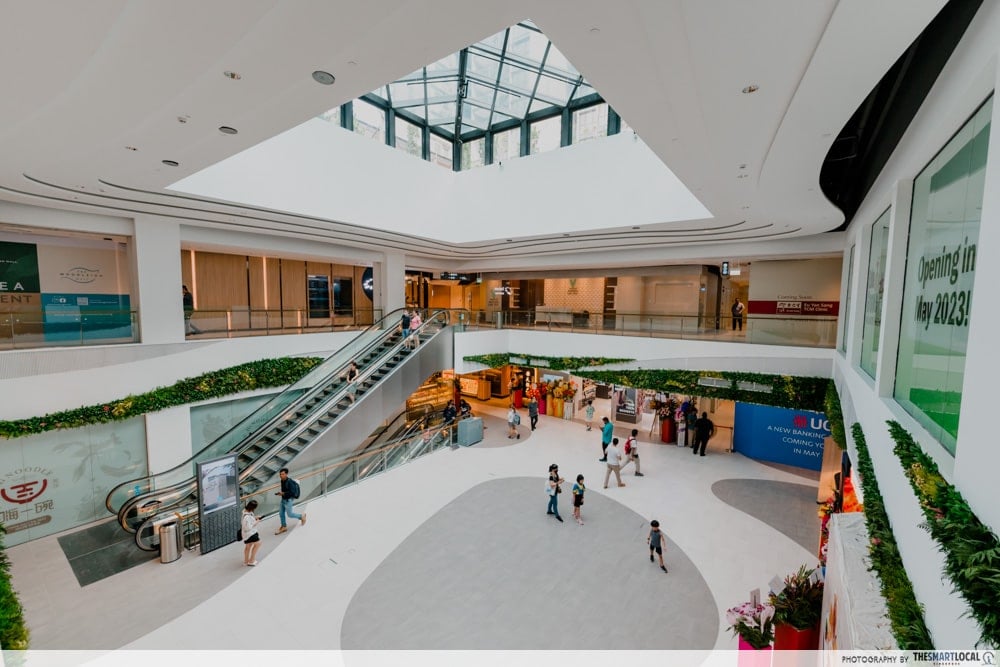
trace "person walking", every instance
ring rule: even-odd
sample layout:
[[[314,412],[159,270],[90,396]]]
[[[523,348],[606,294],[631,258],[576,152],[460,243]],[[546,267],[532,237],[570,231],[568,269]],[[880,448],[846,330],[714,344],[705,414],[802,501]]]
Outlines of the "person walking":
[[[244,544],[243,557],[245,566],[253,566],[257,565],[256,554],[261,546],[258,525],[262,520],[255,515],[255,511],[259,503],[255,500],[250,500],[246,505],[241,518],[241,535]]]
[[[347,383],[347,394],[351,403],[355,403],[358,386],[357,385],[357,379],[359,375],[359,370],[355,361],[351,361],[348,369],[345,375],[345,379]]]
[[[517,427],[520,423],[520,414],[512,401],[507,415],[508,435],[508,439],[514,438],[519,439],[520,437]]]
[[[701,417],[695,423],[695,441],[692,453],[698,455],[700,449],[700,455],[704,456],[709,439],[714,435],[715,431],[714,423],[707,417],[707,412],[703,412]]]
[[[305,513],[300,514],[293,512],[293,505],[295,500],[299,498],[300,494],[300,487],[297,481],[289,477],[287,468],[282,468],[279,472],[279,477],[281,481],[281,490],[274,494],[281,496],[279,513],[280,527],[274,534],[280,534],[287,531],[286,517],[288,517],[299,520],[301,525],[305,525],[307,517]]]
[[[740,302],[739,298],[736,298],[731,308],[732,316],[732,328],[734,331],[738,329],[742,332],[743,324],[743,315],[745,311],[745,306]]]
[[[412,327],[411,317],[409,311],[404,310],[402,314],[400,323],[401,327],[402,338],[406,347],[409,348],[410,344],[409,338],[411,333],[411,325]]]
[[[612,442],[613,434],[613,425],[607,417],[603,417],[602,436],[601,445],[602,443],[602,458],[598,460],[602,462],[607,462],[607,452],[609,444]]]
[[[579,525],[584,525],[581,515],[581,509],[584,502],[584,494],[586,489],[584,483],[584,476],[580,474],[576,477],[576,482],[572,488],[573,500],[573,516]]]
[[[638,429],[632,429],[631,434],[624,444],[624,449],[625,463],[621,465],[622,473],[630,463],[634,463],[635,471],[635,476],[644,476],[640,471],[640,465],[637,444]]]
[[[414,309],[410,316],[411,329],[412,333],[411,339],[413,348],[416,349],[419,345],[419,336],[420,334],[419,329],[423,323],[418,310]]]
[[[530,420],[531,431],[536,430],[539,414],[538,401],[533,397],[528,400],[528,413]]]
[[[660,568],[667,574],[668,570],[665,566],[663,558],[663,552],[665,549],[665,540],[663,534],[660,530],[658,520],[651,520],[651,529],[647,539],[650,551],[649,556],[650,562],[654,562],[654,551],[659,557]]]
[[[548,503],[547,514],[554,515],[559,522],[563,522],[558,510],[558,495],[561,494],[561,489],[560,484],[565,480],[559,476],[557,463],[549,465],[549,476],[546,489],[549,499]]]
[[[586,409],[585,410],[585,416],[586,430],[591,432],[592,428],[592,423],[595,411],[592,400],[588,400]]]
[[[192,324],[192,319],[194,307],[193,296],[186,285],[182,285],[182,302],[184,314],[185,330],[185,334],[196,334],[201,333],[199,329]]]
[[[604,482],[604,489],[607,489],[611,473],[614,472],[618,486],[621,487],[627,486],[621,481],[620,470],[621,454],[618,448],[619,438],[613,438],[611,444],[606,451],[607,467]]]

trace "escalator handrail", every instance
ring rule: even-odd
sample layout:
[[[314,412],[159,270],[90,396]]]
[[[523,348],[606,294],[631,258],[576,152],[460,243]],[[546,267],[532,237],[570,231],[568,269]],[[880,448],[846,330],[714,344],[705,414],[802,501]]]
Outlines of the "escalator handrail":
[[[315,407],[308,417],[302,417],[295,426],[284,433],[267,450],[256,457],[245,469],[240,471],[239,479],[241,484],[250,476],[266,463],[290,441],[296,439],[300,434],[311,426],[314,421],[311,417],[317,412],[321,412],[325,406],[337,402],[342,399],[347,392],[346,384],[329,399]],[[402,339],[360,372],[356,382],[360,384],[369,378],[384,366],[384,360],[393,357],[400,352],[407,341]],[[424,332],[430,330],[423,328],[432,322],[441,326],[433,332],[431,339],[446,327],[447,321],[445,311],[439,311],[431,315],[416,331]]]
[[[128,515],[138,506],[154,502],[159,505],[157,512],[165,511],[173,507],[176,502],[191,494],[196,487],[197,479],[193,476],[178,483],[136,495],[126,501],[118,511],[118,521],[124,530],[131,532]],[[294,428],[285,432],[266,450],[239,472],[239,480],[241,484],[267,462],[291,440],[295,438],[311,425],[313,420],[303,416]],[[381,368],[385,359],[397,354],[406,341],[401,340],[361,370],[356,382],[360,383]],[[286,413],[291,412],[327,387],[326,381],[339,375],[333,372],[309,392],[295,401],[268,424],[283,418]],[[356,356],[362,356],[396,334],[395,328],[389,328]],[[330,404],[341,400],[347,392],[346,382],[341,388],[325,401],[314,407],[310,415]],[[432,322],[442,325],[434,332],[434,336],[446,327],[447,319],[442,320],[443,311],[437,311],[420,327],[419,331],[426,331],[423,327]],[[261,434],[259,430],[233,450],[239,457]]]
[[[342,354],[354,343],[375,332],[382,331],[394,331],[398,320],[403,309],[396,309],[355,336],[351,341],[293,384],[288,386],[263,405],[202,448],[199,452],[174,467],[162,472],[133,479],[114,486],[106,497],[105,505],[109,512],[119,514],[124,504],[153,490],[152,479],[178,473],[184,468],[190,470],[193,463],[225,452],[218,452],[218,443],[253,419],[259,414],[273,407],[275,403],[289,392],[295,390],[315,375],[333,359]],[[273,418],[248,434],[240,441],[259,436],[260,431],[272,424]],[[116,495],[126,495],[121,505],[115,510]],[[136,495],[127,495],[136,486],[140,487],[140,493]],[[364,352],[352,352],[347,362],[359,355]],[[336,372],[325,374],[324,380]],[[227,452],[237,447],[238,443],[231,447]],[[278,413],[285,412],[289,405]]]
[[[147,548],[142,541],[148,524],[150,528],[158,522],[170,517],[178,520],[181,524],[182,530],[190,518],[197,515],[198,504],[191,504],[184,507],[175,507],[158,512],[145,519],[135,531],[134,540],[136,544],[141,550],[148,551],[156,550]],[[365,450],[359,453],[352,453],[341,460],[325,466],[319,470],[307,474],[325,474],[326,470],[338,467],[345,468],[351,463],[403,446],[407,443],[408,438],[400,438],[379,446],[372,451]],[[426,442],[428,444],[436,443],[442,438],[441,434],[455,426],[441,424]],[[242,507],[244,499],[251,496],[269,492],[277,487],[277,485],[269,485],[240,498]],[[404,463],[420,455],[415,451],[403,459]],[[367,476],[367,472],[364,476],[359,475],[358,481]],[[415,439],[418,435],[412,435],[409,440]],[[427,444],[420,448],[421,454]]]

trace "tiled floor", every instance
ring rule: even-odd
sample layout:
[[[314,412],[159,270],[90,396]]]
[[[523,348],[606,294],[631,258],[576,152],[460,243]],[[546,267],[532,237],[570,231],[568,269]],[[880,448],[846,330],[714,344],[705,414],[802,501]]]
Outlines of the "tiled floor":
[[[454,594],[420,592],[421,581],[455,566],[442,556],[410,564],[406,553],[413,545],[439,543],[458,553],[476,539],[475,526],[487,525],[500,546],[476,554],[478,565],[491,575],[493,595],[480,603],[518,606],[518,596],[505,597],[504,590],[528,590],[527,563],[511,568],[511,552],[534,555],[557,571],[572,571],[573,544],[538,544],[521,521],[519,479],[533,478],[538,497],[525,501],[540,512],[541,528],[547,530],[542,485],[549,463],[558,462],[567,480],[581,472],[590,481],[588,503],[594,519],[585,526],[558,524],[568,532],[553,538],[575,539],[570,530],[584,531],[602,545],[600,516],[660,520],[675,552],[705,583],[707,595],[693,594],[716,613],[704,647],[733,648],[736,641],[722,628],[725,608],[747,599],[749,591],[816,558],[783,530],[731,506],[712,491],[719,480],[746,479],[809,485],[802,477],[722,451],[724,445],[711,445],[707,457],[692,457],[685,448],[648,442],[641,444],[643,479],[627,474],[625,488],[600,489],[605,467],[596,461],[600,448],[596,432],[586,433],[582,423],[543,416],[534,434],[522,425],[522,439],[508,442],[496,422],[505,416],[501,407],[478,405],[475,410],[489,416],[487,439],[503,446],[444,449],[308,504],[309,526],[295,526],[285,535],[273,536],[275,518],[265,522],[258,567],[242,567],[240,547],[235,544],[203,556],[188,551],[174,564],[147,563],[81,588],[54,536],[10,549],[14,582],[25,606],[33,648],[327,649],[374,643],[346,631],[387,603],[367,594],[385,576],[411,578],[426,622],[449,617]],[[567,615],[578,605],[597,614],[648,594],[646,585],[630,578],[609,595],[607,579],[632,574],[628,564],[645,545],[638,533],[626,539],[609,530],[607,541],[615,548],[592,548],[606,577],[576,578],[563,603]],[[546,646],[537,624],[555,621],[551,615],[538,619],[528,614],[520,631],[523,645]],[[560,620],[559,639],[549,645],[554,648],[585,639],[582,629],[563,628]],[[667,612],[682,614],[685,599],[664,595],[654,597]],[[510,613],[503,631],[518,643],[517,613]],[[493,482],[496,490],[476,502],[475,489],[489,489]],[[413,547],[414,558],[432,557],[435,552]],[[468,571],[455,570],[455,583],[470,581]],[[754,491],[765,496],[778,487],[759,485]],[[487,630],[476,645],[494,645]],[[445,520],[464,508],[463,522]],[[597,561],[581,563],[581,571],[591,571]],[[515,515],[496,509],[507,503]],[[813,508],[801,522],[815,519]]]

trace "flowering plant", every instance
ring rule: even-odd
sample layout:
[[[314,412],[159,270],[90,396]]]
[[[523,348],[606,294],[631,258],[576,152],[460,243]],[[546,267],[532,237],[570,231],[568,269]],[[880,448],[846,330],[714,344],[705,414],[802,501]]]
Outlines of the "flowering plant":
[[[746,602],[727,610],[726,617],[729,627],[734,636],[738,636],[755,649],[762,649],[767,647],[772,643],[774,636],[773,620],[775,611],[772,605],[759,603],[755,605],[751,602]]]

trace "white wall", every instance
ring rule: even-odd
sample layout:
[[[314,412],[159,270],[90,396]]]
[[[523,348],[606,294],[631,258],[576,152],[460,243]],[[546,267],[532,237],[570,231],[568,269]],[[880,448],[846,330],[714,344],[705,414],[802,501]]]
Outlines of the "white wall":
[[[334,220],[452,242],[495,239],[500,228],[509,236],[535,236],[542,229],[549,233],[711,218],[710,214],[645,144],[629,135],[618,135],[533,156],[530,160],[514,159],[457,174],[387,146],[373,148],[374,141],[318,119],[313,119],[174,184],[173,189],[191,194]],[[386,184],[391,184],[392,196],[385,196]]]
[[[757,346],[748,344],[707,341],[547,332],[515,329],[468,331],[455,335],[455,364],[457,372],[462,373],[480,369],[480,365],[462,361],[465,356],[507,352],[554,356],[630,358],[635,362],[613,365],[608,368],[682,369],[742,371],[807,376],[830,377],[833,350],[822,348],[806,348],[775,346]]]
[[[268,336],[202,341],[159,346],[106,346],[102,365],[73,370],[71,364],[60,365],[61,372],[0,378],[0,393],[4,398],[0,413],[0,418],[8,420],[24,418],[115,400],[172,384],[184,378],[258,359],[302,355],[326,356],[343,346],[358,333],[353,331],[302,335]],[[37,360],[39,366],[45,365],[50,354],[57,353],[71,358],[77,354],[87,354],[88,350],[63,349],[59,350],[34,350],[17,353]],[[136,358],[128,352],[129,348],[139,348],[154,356]]]
[[[993,293],[981,269],[973,295],[958,442],[954,458],[891,399],[896,352],[896,345],[880,345],[878,385],[838,353],[835,371],[844,400],[846,422],[858,421],[862,426],[901,553],[937,647],[973,646],[979,633],[973,620],[961,617],[967,607],[943,577],[943,557],[937,545],[919,525],[924,519],[914,494],[893,451],[885,423],[889,418],[898,421],[938,464],[943,475],[958,488],[980,518],[997,532],[1000,527],[1000,507],[995,500],[997,472],[1000,467],[1000,449],[995,444],[995,403],[997,370],[995,337],[1000,321]],[[906,215],[893,215],[890,236],[901,242],[891,243],[887,277],[882,320],[883,329],[897,337],[902,290],[901,271],[905,258],[908,211],[902,211],[910,181],[917,175],[998,85],[996,62],[1000,52],[1000,5],[985,2],[860,208],[848,231],[849,243],[867,236],[861,228],[872,225],[890,204]],[[1000,139],[996,130],[1000,106],[995,102],[978,248],[979,260],[1000,254]],[[852,301],[865,299],[863,279],[852,285]],[[848,335],[860,336],[860,327],[852,327]],[[861,342],[853,340],[849,349]]]

